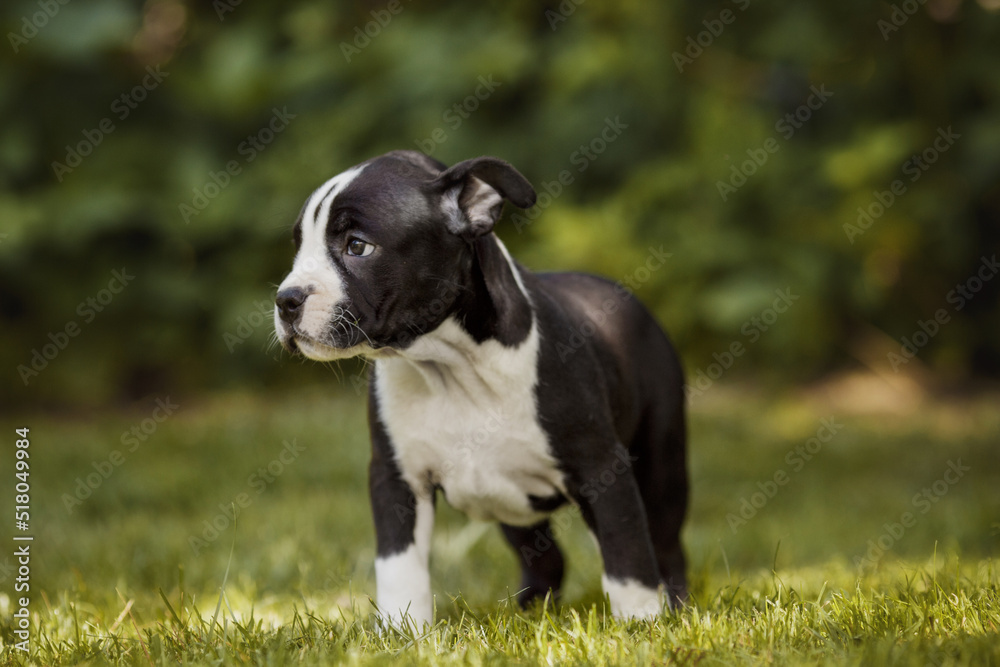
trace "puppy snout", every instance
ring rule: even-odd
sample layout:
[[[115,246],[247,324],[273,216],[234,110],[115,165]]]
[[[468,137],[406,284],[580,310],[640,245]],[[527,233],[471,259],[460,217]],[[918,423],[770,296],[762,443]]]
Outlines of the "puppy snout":
[[[307,292],[299,287],[292,287],[281,290],[277,295],[275,301],[281,319],[288,324],[294,324],[301,316],[302,312],[302,308],[308,296]]]

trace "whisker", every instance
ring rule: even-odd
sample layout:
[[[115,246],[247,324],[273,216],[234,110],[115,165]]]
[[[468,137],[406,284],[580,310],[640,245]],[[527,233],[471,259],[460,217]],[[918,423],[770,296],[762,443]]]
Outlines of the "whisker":
[[[352,327],[363,335],[368,343],[370,347],[375,348],[370,338],[364,330],[360,326],[358,323],[358,318],[348,309],[346,313],[350,320],[345,320],[350,323]]]

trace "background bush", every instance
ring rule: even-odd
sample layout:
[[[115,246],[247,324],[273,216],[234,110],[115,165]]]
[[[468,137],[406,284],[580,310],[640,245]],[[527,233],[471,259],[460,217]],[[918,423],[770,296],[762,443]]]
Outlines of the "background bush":
[[[749,343],[732,370],[797,381],[877,358],[944,307],[952,319],[918,356],[936,371],[953,378],[995,374],[1000,366],[996,283],[989,283],[959,312],[945,299],[998,249],[1000,203],[1000,60],[997,3],[930,0],[924,4],[851,2],[632,2],[342,3],[311,1],[280,3],[93,0],[60,5],[50,18],[40,2],[7,2],[0,11],[6,43],[0,51],[0,362],[9,380],[0,385],[2,403],[92,404],[133,398],[164,387],[177,391],[284,382],[329,374],[321,365],[284,372],[269,344],[270,318],[255,316],[291,264],[291,224],[309,192],[336,172],[388,149],[422,147],[447,163],[486,153],[512,161],[541,191],[567,169],[574,179],[530,224],[501,223],[497,232],[525,264],[536,269],[583,269],[618,278],[634,275],[652,246],[673,254],[637,291],[671,331],[693,376],[735,341]],[[844,229],[898,178],[907,189],[853,244]],[[801,298],[752,345],[741,329],[787,288]],[[25,383],[19,369],[73,321],[80,327],[55,360]],[[720,196],[719,184],[771,139],[777,147],[737,191]],[[88,322],[86,304],[124,267],[135,279]],[[808,102],[813,89],[833,93],[790,137],[777,124]],[[295,117],[259,152],[243,143],[266,127],[277,109]],[[579,149],[599,137],[609,119],[628,126],[591,161]],[[69,173],[52,166],[90,136],[101,140]],[[121,99],[158,68],[162,79],[132,109]],[[960,137],[930,165],[924,151],[949,126]],[[183,210],[210,193],[232,160],[240,170],[195,214]],[[114,132],[94,134],[108,118]]]

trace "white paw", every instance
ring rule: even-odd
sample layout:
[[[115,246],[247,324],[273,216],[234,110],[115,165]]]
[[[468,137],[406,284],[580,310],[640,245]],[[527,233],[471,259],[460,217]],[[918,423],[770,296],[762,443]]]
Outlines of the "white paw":
[[[375,568],[378,591],[377,605],[383,619],[394,627],[401,628],[411,625],[417,630],[433,623],[433,603],[430,588],[429,574],[414,544],[407,549],[386,558],[376,558]]]
[[[661,587],[651,588],[634,580],[622,580],[609,578],[606,574],[602,578],[603,589],[610,599],[612,613],[615,618],[622,619],[636,618],[643,619],[654,618],[662,613],[666,601]]]

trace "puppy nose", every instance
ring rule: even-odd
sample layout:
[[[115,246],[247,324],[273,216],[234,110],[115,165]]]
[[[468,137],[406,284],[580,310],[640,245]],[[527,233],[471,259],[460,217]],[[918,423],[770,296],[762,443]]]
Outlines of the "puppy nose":
[[[302,288],[296,287],[293,287],[282,290],[277,294],[275,302],[282,320],[290,324],[294,323],[301,315],[301,307],[305,302],[308,295]]]

